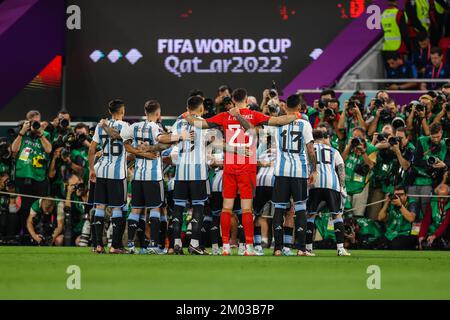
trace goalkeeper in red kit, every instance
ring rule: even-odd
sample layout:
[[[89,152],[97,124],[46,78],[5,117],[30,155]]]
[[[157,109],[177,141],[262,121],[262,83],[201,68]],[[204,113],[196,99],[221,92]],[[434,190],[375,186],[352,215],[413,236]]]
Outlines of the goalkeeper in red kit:
[[[231,216],[236,196],[239,193],[241,201],[242,215],[242,222],[244,230],[246,242],[246,248],[245,255],[254,255],[253,242],[253,220],[252,203],[256,186],[256,175],[257,171],[256,148],[257,137],[254,127],[266,125],[273,126],[280,126],[293,122],[297,117],[294,115],[288,115],[277,117],[270,117],[258,112],[247,109],[247,91],[244,89],[235,89],[232,94],[232,99],[234,107],[227,112],[223,112],[207,119],[199,119],[187,115],[185,119],[192,125],[204,129],[222,127],[225,134],[226,150],[224,161],[223,186],[223,205],[220,222],[221,223],[223,247],[223,255],[230,255],[231,251],[229,242],[231,225]]]

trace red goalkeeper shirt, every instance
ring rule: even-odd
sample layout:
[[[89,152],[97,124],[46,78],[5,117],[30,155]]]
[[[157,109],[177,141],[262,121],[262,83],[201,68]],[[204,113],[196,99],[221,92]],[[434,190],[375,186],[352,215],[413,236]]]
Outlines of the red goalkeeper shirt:
[[[244,130],[234,116],[227,112],[222,112],[213,117],[206,120],[211,127],[221,126],[223,129],[227,146],[227,151],[231,148],[238,151],[238,154],[234,153],[226,152],[224,160],[224,172],[236,174],[256,172],[257,168],[256,153],[256,149],[257,137],[245,132]],[[250,123],[255,126],[266,124],[270,117],[258,112],[243,108],[239,109],[241,115]],[[244,150],[246,149],[250,151],[248,156],[244,155]]]

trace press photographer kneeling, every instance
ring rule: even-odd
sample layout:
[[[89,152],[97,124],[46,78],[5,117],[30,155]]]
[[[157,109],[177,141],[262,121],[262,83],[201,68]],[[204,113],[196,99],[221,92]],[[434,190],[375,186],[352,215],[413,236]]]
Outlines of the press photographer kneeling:
[[[412,224],[416,218],[417,213],[418,211],[416,203],[413,199],[409,199],[403,186],[398,186],[394,188],[394,192],[386,196],[384,204],[378,216],[378,221],[385,222],[386,230],[384,236],[384,240],[389,248],[393,250],[399,250],[414,249],[417,242],[417,236],[411,235],[412,229]]]

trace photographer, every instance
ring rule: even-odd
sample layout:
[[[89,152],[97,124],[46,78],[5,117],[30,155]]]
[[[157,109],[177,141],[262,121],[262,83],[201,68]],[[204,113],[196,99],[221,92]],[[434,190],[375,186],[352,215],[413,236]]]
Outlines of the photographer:
[[[310,123],[313,128],[316,128],[320,121],[320,114],[321,110],[327,107],[327,102],[332,99],[336,99],[336,95],[334,91],[331,89],[325,89],[321,91],[319,99],[315,99],[313,102],[313,106],[309,109],[307,113]]]
[[[11,150],[15,156],[16,161],[15,170],[15,174],[16,192],[24,194],[38,196],[48,196],[48,186],[47,171],[49,159],[49,155],[52,150],[52,146],[48,139],[49,134],[41,129],[41,117],[39,111],[29,111],[17,137],[16,137],[11,146]],[[21,226],[24,231],[27,218],[33,199],[28,197],[23,197],[21,209],[19,214],[21,219]]]
[[[380,134],[375,133],[372,143],[377,147],[378,151],[376,163],[373,170],[373,175],[371,179],[370,192],[368,203],[376,202],[384,199],[386,194],[394,192],[394,186],[403,183],[405,173],[409,170],[414,154],[415,148],[409,141],[405,127],[399,127],[393,135],[393,127],[389,124],[384,126]],[[382,203],[372,205],[367,208],[367,217],[376,220],[378,213],[382,207]]]
[[[430,135],[430,128],[429,128],[431,113],[432,106],[431,105],[432,98],[428,95],[424,95],[420,97],[420,102],[415,101],[411,102],[409,106],[406,107],[405,112],[407,116],[406,124],[409,131],[413,133],[412,141],[416,141],[418,137],[423,135],[427,136]],[[422,103],[425,102],[426,104]]]
[[[428,248],[439,249],[446,248],[450,239],[450,230],[449,226],[450,218],[450,201],[444,196],[449,196],[450,192],[450,186],[446,184],[440,184],[436,189],[436,195],[444,197],[433,198],[427,206],[421,225],[419,236],[419,249]]]
[[[433,190],[433,182],[441,181],[442,177],[447,170],[450,164],[450,153],[445,142],[442,138],[443,133],[441,124],[436,123],[430,126],[430,134],[432,135],[420,137],[416,145],[416,150],[411,175],[412,184],[408,189],[408,194],[427,195],[431,195]],[[415,200],[418,202],[418,209],[424,212],[430,201],[429,197],[426,197]]]
[[[441,125],[443,129],[443,137],[446,138],[450,138],[450,103],[444,103],[440,112],[438,113],[437,114],[432,123],[433,124],[437,123],[441,124]]]
[[[45,128],[45,131],[49,133],[50,135],[49,141],[53,144],[58,138],[62,137],[67,134],[70,130],[71,118],[69,113],[65,111],[59,111],[55,119],[47,124]]]
[[[345,180],[346,189],[348,194],[346,209],[353,208],[352,212],[354,216],[364,216],[365,209],[367,202],[369,186],[368,185],[371,171],[375,164],[377,148],[370,143],[366,141],[365,129],[357,127],[353,129],[352,134],[353,138],[349,140],[342,154],[343,159],[345,163],[345,171],[346,175]]]
[[[48,175],[51,180],[51,194],[59,198],[64,198],[64,182],[70,174],[74,173],[83,177],[84,181],[88,182],[88,154],[91,138],[89,135],[89,129],[86,125],[79,123],[73,132],[70,128],[64,136],[59,136],[53,145],[55,149],[51,161]]]
[[[19,226],[20,222],[19,217],[17,213],[20,207],[20,198],[16,196],[12,196],[3,194],[0,194],[0,243],[11,244],[18,244],[17,237],[19,233]],[[0,172],[0,191],[3,191],[11,193],[15,193],[15,187],[13,182],[9,178],[9,174],[6,172]]]
[[[404,186],[398,186],[394,188],[394,193],[386,196],[383,206],[378,216],[378,221],[385,222],[386,228],[384,239],[390,249],[395,250],[399,250],[414,249],[417,242],[417,237],[412,235],[411,236],[412,224],[416,218],[419,209],[417,208],[416,203],[413,199],[408,199]]]
[[[89,148],[91,144],[92,139],[89,134],[89,128],[86,124],[82,123],[78,123],[74,129],[76,138],[75,142],[71,146],[71,156],[72,164],[71,168],[77,175],[83,178],[83,183],[88,184],[89,178],[89,171],[88,154]]]
[[[27,228],[29,233],[32,238],[32,243],[37,245],[46,246],[55,245],[60,247],[63,243],[63,237],[62,233],[64,226],[64,212],[57,212],[55,201],[44,199],[40,200],[37,200],[32,204],[27,221]]]
[[[381,132],[382,128],[387,124],[391,124],[393,120],[397,117],[402,117],[402,114],[398,112],[397,106],[394,100],[389,98],[388,100],[384,101],[385,100],[376,99],[374,102],[374,108],[376,108],[375,116],[373,120],[369,125],[368,134],[371,138],[375,132]]]
[[[222,112],[228,110],[232,108],[231,91],[232,91],[230,87],[226,85],[223,85],[218,88],[218,94],[215,100],[216,109],[216,113]]]
[[[336,132],[337,134],[338,132],[342,135],[342,139],[345,139],[345,143],[348,143],[352,137],[351,133],[352,133],[354,128],[358,127],[362,128],[366,131],[366,124],[364,120],[362,115],[364,111],[364,107],[360,101],[357,97],[352,96],[349,100],[344,102],[344,109],[341,114],[338,124]]]
[[[58,203],[58,215],[64,214],[65,218],[64,240],[66,245],[74,245],[78,246],[80,242],[80,238],[85,221],[89,221],[89,217],[85,217],[85,209],[83,204],[72,202],[70,201],[87,202],[87,188],[83,181],[76,175],[72,173],[67,180],[66,187],[66,201]]]

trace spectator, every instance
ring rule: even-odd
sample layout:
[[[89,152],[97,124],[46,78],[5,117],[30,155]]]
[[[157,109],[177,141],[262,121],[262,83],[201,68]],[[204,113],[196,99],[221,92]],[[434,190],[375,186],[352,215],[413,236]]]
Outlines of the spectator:
[[[385,222],[386,226],[386,231],[384,235],[384,240],[390,249],[395,250],[400,250],[413,249],[417,242],[417,237],[412,235],[411,236],[412,224],[416,218],[418,211],[415,200],[409,199],[403,186],[396,186],[393,194],[386,196],[384,204],[378,216],[378,221]]]
[[[450,201],[445,196],[449,197],[450,191],[450,186],[446,184],[440,184],[436,189],[436,195],[442,197],[432,198],[425,211],[424,217],[421,226],[419,236],[419,248],[427,247],[439,249],[446,248],[450,239],[450,230],[449,226],[450,218]]]
[[[34,110],[28,112],[26,116],[26,120],[23,124],[18,135],[13,142],[11,146],[11,150],[15,156],[16,161],[15,170],[15,180],[17,192],[24,194],[36,196],[47,196],[49,187],[47,174],[49,155],[52,150],[52,146],[48,139],[50,135],[41,128],[41,116],[39,112]],[[19,215],[21,220],[21,228],[26,231],[25,225],[33,199],[28,197],[24,197]]]
[[[371,177],[369,203],[373,203],[383,200],[387,194],[393,193],[394,185],[402,184],[404,181],[405,173],[409,170],[414,154],[415,149],[408,139],[406,128],[402,127],[398,128],[394,134],[392,126],[388,124],[384,126],[381,133],[374,136],[372,143],[377,147],[378,151],[376,163],[373,170],[373,176]],[[376,220],[383,203],[378,203],[367,208],[367,217],[371,219]]]
[[[444,64],[442,50],[438,47],[432,47],[430,56],[431,64],[427,65],[424,75],[424,79],[448,79],[450,76],[450,67],[446,64]],[[437,82],[435,83],[421,83],[421,90],[435,90],[439,89],[443,84]]]
[[[386,55],[386,60],[388,65],[387,74],[387,79],[410,79],[417,78],[417,72],[415,67],[408,62],[405,62],[403,58],[397,53],[390,53]],[[417,83],[413,82],[408,82],[406,83],[394,83],[388,84],[386,89],[391,90],[409,90],[417,88]]]
[[[431,195],[433,190],[433,181],[439,181],[439,174],[448,168],[450,164],[450,152],[447,151],[447,147],[442,137],[442,126],[439,124],[433,124],[430,128],[430,136],[423,136],[419,138],[416,147],[413,164],[413,172],[409,175],[414,178],[414,180],[408,189],[408,193],[423,196]],[[430,201],[429,197],[424,197],[419,199],[412,199],[418,203],[417,205],[418,213],[424,212]]]
[[[426,68],[431,62],[430,55],[431,57],[431,44],[427,32],[422,32],[417,35],[416,39],[419,47],[413,49],[411,54],[412,56],[412,61],[418,72],[419,77],[423,77],[425,73]]]
[[[369,187],[368,183],[370,178],[371,171],[375,164],[377,148],[370,143],[366,141],[365,130],[359,127],[353,129],[352,135],[353,137],[346,146],[342,154],[343,159],[345,163],[346,183],[346,187],[348,194],[346,209],[352,209],[353,216],[364,216],[368,195]]]
[[[53,200],[41,199],[36,201],[32,204],[27,221],[27,228],[29,233],[32,238],[32,243],[38,245],[52,245],[61,246],[63,243],[63,236],[62,234],[64,226],[64,212],[58,212],[57,214],[56,204]]]

